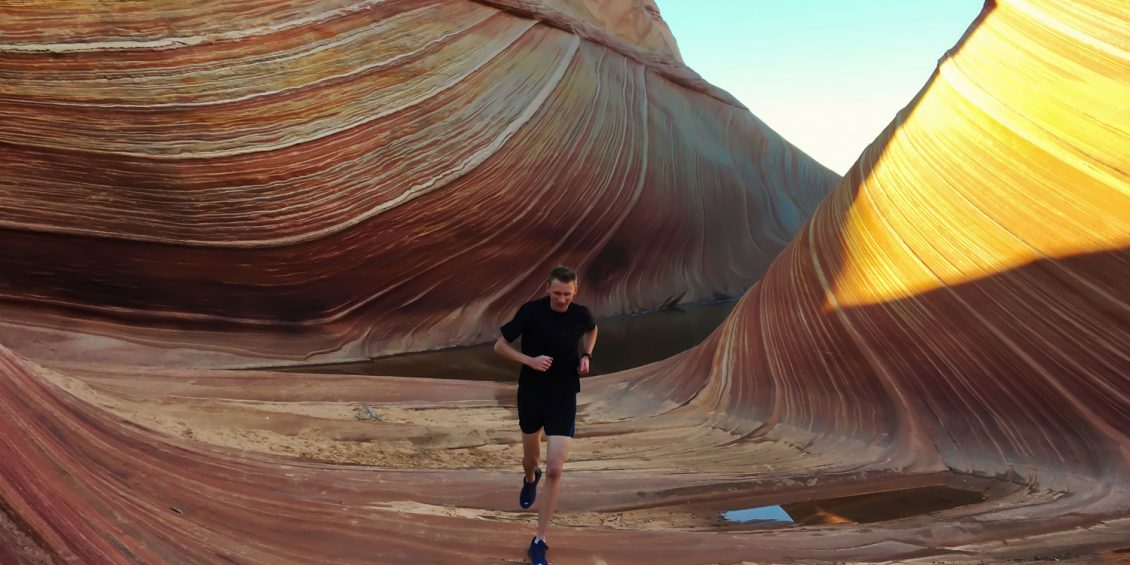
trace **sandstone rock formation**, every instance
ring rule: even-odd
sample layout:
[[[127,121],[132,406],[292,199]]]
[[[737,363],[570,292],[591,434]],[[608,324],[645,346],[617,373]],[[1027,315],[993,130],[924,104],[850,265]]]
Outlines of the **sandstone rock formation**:
[[[190,9],[154,3],[136,11],[92,2],[6,7],[0,28],[0,258],[0,342],[40,359],[103,361],[176,366],[247,366],[351,359],[490,340],[515,306],[538,292],[551,266],[566,262],[582,269],[585,301],[606,316],[738,294],[756,280],[839,178],[788,144],[731,98],[682,66],[669,32],[649,2],[475,2],[464,0],[327,1],[215,2]]]
[[[1130,190],[1123,100],[1130,99],[1130,18],[1117,7],[1096,0],[991,2],[912,104],[900,113],[716,333],[700,346],[665,362],[585,381],[577,440],[552,556],[560,562],[654,563],[875,561],[954,562],[1117,559],[1130,551],[1130,297],[1122,282],[1130,275]],[[0,347],[0,559],[21,561],[460,562],[519,561],[534,517],[517,511],[514,497],[520,448],[513,433],[513,385],[504,383],[41,363]],[[702,517],[732,509],[939,484],[981,491],[981,503],[880,523],[749,529],[721,526]]]
[[[667,66],[669,71],[686,80],[694,80],[694,73],[685,68],[675,39],[665,23],[654,0],[595,1],[591,0],[484,0],[484,3],[506,9],[544,21],[638,58],[646,58],[654,63]],[[702,87],[712,89],[705,82]],[[723,93],[716,93],[721,97],[728,97]]]

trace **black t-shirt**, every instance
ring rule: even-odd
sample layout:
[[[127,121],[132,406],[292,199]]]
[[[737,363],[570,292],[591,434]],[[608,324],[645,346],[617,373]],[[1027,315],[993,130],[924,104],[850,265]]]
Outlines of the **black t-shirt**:
[[[521,352],[531,358],[546,354],[554,359],[548,372],[542,373],[523,365],[519,377],[519,386],[570,386],[575,392],[580,390],[580,383],[577,371],[580,361],[578,345],[582,336],[596,328],[596,323],[589,309],[582,305],[571,303],[565,312],[556,312],[551,308],[548,296],[523,304],[513,319],[500,328],[503,336],[509,343],[522,336]]]

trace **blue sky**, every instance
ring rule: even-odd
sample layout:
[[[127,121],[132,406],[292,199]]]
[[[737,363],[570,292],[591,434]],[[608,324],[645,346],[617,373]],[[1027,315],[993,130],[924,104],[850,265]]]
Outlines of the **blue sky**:
[[[943,54],[955,44],[980,11],[983,0],[656,0],[662,16],[672,30],[686,63],[708,81],[730,92],[781,135],[829,168],[843,175],[863,150],[926,83]]]

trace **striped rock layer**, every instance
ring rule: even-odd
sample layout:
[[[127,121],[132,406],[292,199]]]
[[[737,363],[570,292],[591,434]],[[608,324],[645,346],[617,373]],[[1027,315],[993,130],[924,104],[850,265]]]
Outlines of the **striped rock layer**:
[[[780,138],[727,94],[705,83],[682,64],[669,31],[649,1],[616,3],[431,0],[252,2],[224,0],[202,4],[0,3],[0,307],[0,342],[39,358],[196,366],[241,366],[340,360],[486,341],[520,303],[539,293],[548,270],[561,262],[581,269],[583,301],[604,316],[739,294],[757,279],[839,178]]]
[[[646,377],[648,391],[674,403],[689,402],[752,435],[780,425],[887,446],[896,463],[1058,482],[1071,475],[1130,478],[1130,277],[1130,113],[1130,12],[1116,2],[1015,1],[990,3],[916,98],[863,153],[854,167],[703,348],[711,353],[692,368]]]
[[[1130,296],[1122,283],[1130,273],[1126,119],[1130,16],[1118,5],[1092,1],[1014,1],[990,3],[918,97],[892,123],[715,334],[698,347],[659,364],[586,380],[550,557],[562,563],[842,562],[847,561],[956,562],[1119,559],[1130,550]],[[534,521],[515,507],[521,446],[516,435],[512,384],[236,371],[41,364],[0,347],[0,558],[5,561],[431,563],[520,561]],[[886,522],[758,529],[703,527],[692,515],[935,484],[981,490],[981,503]]]
[[[620,395],[601,399],[607,417],[638,417],[627,399],[640,393],[702,417],[701,427],[728,430],[736,442],[789,441],[837,462],[812,466],[814,477],[834,476],[844,468],[876,466],[908,476],[936,471],[1024,484],[1034,492],[1056,492],[1055,501],[1025,502],[1022,510],[986,511],[939,524],[933,531],[958,528],[931,540],[936,547],[988,550],[995,540],[1041,547],[1060,532],[1079,527],[1079,538],[1049,544],[1066,554],[1088,543],[1126,548],[1130,539],[1130,287],[1130,105],[1130,12],[1122,2],[992,1],[919,94],[863,153],[855,166],[714,335],[698,349],[632,380]]]

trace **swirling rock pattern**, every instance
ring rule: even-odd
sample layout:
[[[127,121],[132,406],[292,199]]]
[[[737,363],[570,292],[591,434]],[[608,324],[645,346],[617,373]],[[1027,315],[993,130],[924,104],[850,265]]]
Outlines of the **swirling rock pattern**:
[[[635,417],[634,402],[619,408],[624,397],[642,394],[705,415],[703,426],[728,430],[743,440],[809,437],[810,449],[911,474],[933,470],[1005,479],[1060,493],[1063,499],[1022,512],[1032,533],[1067,529],[1075,519],[1118,524],[1123,540],[1130,537],[1130,295],[1122,281],[1130,276],[1130,144],[1125,100],[1130,100],[1130,12],[1103,2],[991,2],[924,89],[863,154],[853,169],[702,350],[636,379],[624,392],[601,401],[606,417]]]
[[[1125,173],[1130,15],[1109,3],[1029,1],[992,2],[911,105],[899,114],[715,334],[700,346],[664,362],[585,381],[579,427],[552,553],[560,562],[663,563],[898,560],[906,562],[1119,558],[1130,549],[1130,297],[1121,283],[1129,275],[1130,191]],[[514,507],[520,446],[515,442],[512,384],[35,362],[0,346],[0,558],[25,561],[470,562],[519,561],[533,518]],[[694,514],[935,484],[987,489],[982,503],[888,522],[737,531],[706,527]]]
[[[540,291],[541,278],[557,262],[581,267],[585,300],[604,316],[640,311],[671,303],[738,295],[757,279],[839,178],[788,144],[731,98],[681,65],[673,39],[650,2],[474,2],[466,0],[391,0],[380,2],[276,2],[215,2],[191,8],[153,3],[137,10],[84,2],[59,5],[8,4],[0,27],[0,229],[5,243],[0,252],[0,341],[39,359],[109,361],[190,366],[240,366],[352,359],[488,340],[517,305]]]

